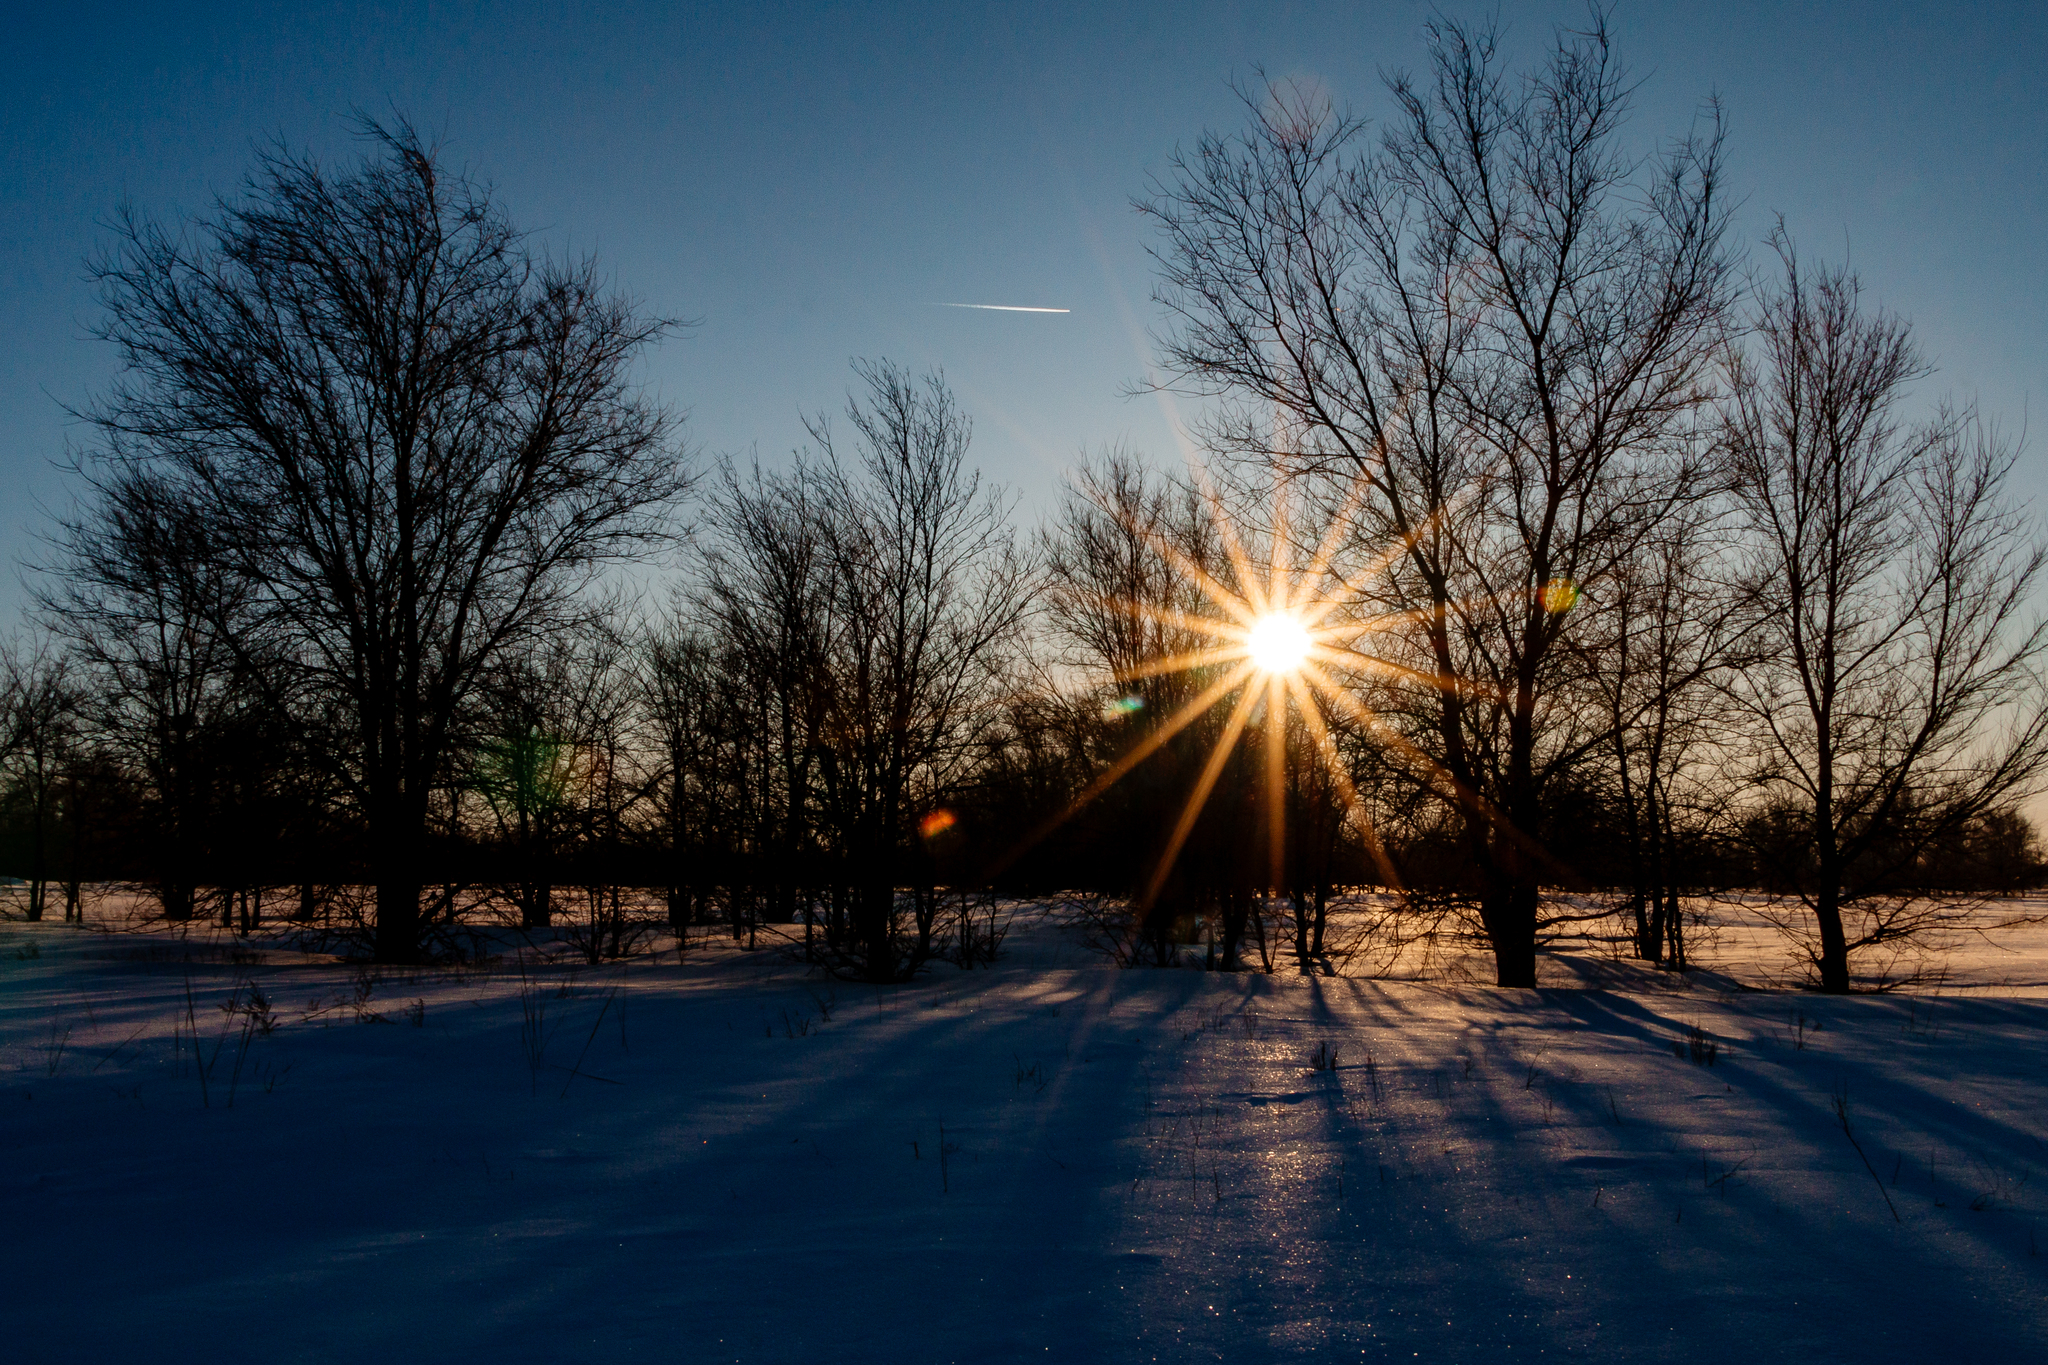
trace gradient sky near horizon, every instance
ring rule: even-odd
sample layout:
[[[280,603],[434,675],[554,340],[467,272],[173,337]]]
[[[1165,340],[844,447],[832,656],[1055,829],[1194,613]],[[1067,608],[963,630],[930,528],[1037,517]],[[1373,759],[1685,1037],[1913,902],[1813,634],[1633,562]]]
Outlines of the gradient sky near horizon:
[[[0,634],[20,619],[20,568],[70,489],[54,463],[82,432],[64,416],[115,373],[111,348],[89,337],[99,305],[83,268],[119,204],[173,219],[234,191],[258,142],[277,137],[335,160],[358,156],[345,116],[399,110],[438,135],[448,156],[491,182],[514,218],[554,250],[596,251],[620,285],[661,313],[700,320],[646,359],[648,381],[682,409],[698,451],[778,462],[802,439],[801,412],[841,405],[856,355],[943,370],[976,422],[975,457],[1035,521],[1080,452],[1120,441],[1165,461],[1179,458],[1169,406],[1130,391],[1145,378],[1155,314],[1145,224],[1129,205],[1178,146],[1244,119],[1230,85],[1256,74],[1312,81],[1361,114],[1383,114],[1382,70],[1421,65],[1425,3],[1017,5],[98,4],[89,1],[17,11],[0,65]],[[1873,299],[1909,317],[1941,371],[1927,391],[1975,399],[2015,435],[2048,389],[2048,5],[1623,3],[1612,17],[1622,59],[1644,80],[1629,136],[1643,143],[1682,132],[1709,93],[1724,100],[1740,237],[1752,252],[1780,213],[1808,256],[1851,257]],[[1533,55],[1585,6],[1503,0],[1511,48]],[[2048,459],[2037,436],[2021,459],[2020,490],[2048,502]],[[1038,313],[943,308],[949,302],[1070,310]],[[1446,14],[1476,17],[1488,8],[1444,1]]]

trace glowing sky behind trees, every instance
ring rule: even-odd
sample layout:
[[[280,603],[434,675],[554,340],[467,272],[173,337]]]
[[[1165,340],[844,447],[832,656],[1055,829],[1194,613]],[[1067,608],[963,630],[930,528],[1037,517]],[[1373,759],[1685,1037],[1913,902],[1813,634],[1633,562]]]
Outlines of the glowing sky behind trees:
[[[976,456],[1033,521],[1078,450],[1121,440],[1163,461],[1177,456],[1164,405],[1126,392],[1146,376],[1151,278],[1145,226],[1128,206],[1175,145],[1243,118],[1227,83],[1267,74],[1309,81],[1368,114],[1381,109],[1380,68],[1420,62],[1423,4],[606,7],[601,15],[525,3],[343,6],[62,5],[13,15],[0,69],[0,554],[19,562],[66,487],[49,463],[76,434],[59,405],[82,402],[112,373],[111,349],[88,338],[98,310],[82,261],[107,235],[96,225],[125,201],[157,216],[204,210],[248,168],[252,142],[272,136],[352,159],[346,112],[405,110],[496,184],[510,213],[552,246],[599,250],[620,283],[661,311],[702,323],[652,357],[647,379],[687,409],[697,448],[777,460],[802,439],[799,409],[838,408],[856,354],[943,368],[976,422]],[[1905,313],[1942,369],[1933,387],[1974,397],[2016,431],[2043,390],[2048,288],[2048,87],[2038,80],[2048,16],[2038,5],[1932,6],[1723,5],[1630,5],[1616,11],[1620,53],[1644,80],[1632,132],[1644,140],[1682,131],[1699,99],[1718,92],[1728,109],[1730,183],[1750,243],[1781,213],[1807,253],[1854,259],[1877,301]],[[1584,13],[1574,4],[1507,3],[1503,11],[1518,50]],[[2038,438],[2021,463],[2020,492],[2048,492]],[[11,571],[0,584],[0,630],[17,620],[22,595]],[[960,302],[1072,310],[1058,315],[940,306]]]

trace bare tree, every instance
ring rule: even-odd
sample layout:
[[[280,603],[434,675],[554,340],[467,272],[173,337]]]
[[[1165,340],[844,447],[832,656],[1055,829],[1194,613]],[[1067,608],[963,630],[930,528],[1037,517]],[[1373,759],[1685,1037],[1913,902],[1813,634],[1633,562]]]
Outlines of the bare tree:
[[[1718,500],[1675,513],[1613,576],[1598,609],[1611,617],[1585,648],[1585,684],[1605,709],[1605,777],[1623,852],[1633,943],[1640,959],[1682,971],[1687,965],[1686,922],[1680,898],[1699,838],[1725,809],[1727,734],[1718,683],[1742,663],[1743,602],[1722,573],[1721,541],[1714,520],[1726,507]]]
[[[149,469],[123,469],[100,481],[94,516],[61,529],[55,572],[37,581],[40,614],[51,631],[66,637],[89,674],[93,726],[112,751],[140,777],[148,832],[142,856],[167,921],[181,923],[193,919],[206,860],[218,745],[213,739],[233,713],[251,701],[242,664],[222,632],[246,630],[240,580],[224,572],[206,539],[210,531],[179,491]],[[244,661],[259,647],[250,640]]]
[[[1118,449],[1084,465],[1071,479],[1053,528],[1042,538],[1048,585],[1047,609],[1050,623],[1075,649],[1063,662],[1107,672],[1109,685],[1141,703],[1129,709],[1160,715],[1200,690],[1187,659],[1210,648],[1209,634],[1186,624],[1186,617],[1203,612],[1207,602],[1186,569],[1189,564],[1213,570],[1223,558],[1197,490],[1150,478],[1134,454]]]
[[[1091,779],[1053,818],[1082,818],[1110,848],[1089,870],[1125,894],[1089,906],[1097,943],[1123,965],[1169,965],[1214,891],[1189,858],[1174,868],[1158,867],[1179,811],[1197,785],[1203,759],[1222,729],[1215,714],[1187,715],[1225,670],[1203,658],[1215,652],[1211,634],[1189,622],[1212,613],[1194,573],[1228,573],[1214,524],[1196,488],[1151,476],[1132,452],[1110,449],[1074,473],[1052,526],[1041,538],[1046,574],[1046,616],[1061,647],[1057,661],[1087,681],[1076,706],[1095,712],[1087,757]],[[1244,921],[1234,901],[1224,935],[1224,957],[1233,967]],[[1075,801],[1092,806],[1083,817]]]
[[[4,733],[0,733],[0,812],[12,827],[7,854],[27,888],[26,919],[37,922],[45,918],[48,884],[61,873],[63,827],[75,817],[62,800],[65,781],[78,759],[82,697],[74,663],[44,638],[0,648],[0,696],[5,699]],[[65,918],[70,919],[73,905],[67,897]]]
[[[492,833],[509,863],[503,869],[523,930],[552,927],[557,873],[576,788],[584,775],[579,768],[577,715],[583,691],[579,686],[578,639],[556,638],[521,656],[501,660],[490,679],[479,734],[469,746],[467,788],[482,799]]]
[[[1538,838],[1547,788],[1599,739],[1563,696],[1570,672],[1561,650],[1580,591],[1599,590],[1651,522],[1691,492],[1673,441],[1701,406],[1728,291],[1717,121],[1652,159],[1629,156],[1618,142],[1631,90],[1597,11],[1586,33],[1561,34],[1546,63],[1520,79],[1505,69],[1493,32],[1433,21],[1430,78],[1389,80],[1398,116],[1374,149],[1363,150],[1363,124],[1283,86],[1249,95],[1251,126],[1238,137],[1205,136],[1142,207],[1162,230],[1160,300],[1173,318],[1162,360],[1184,387],[1226,400],[1205,433],[1217,450],[1278,462],[1285,471],[1357,483],[1359,547],[1376,571],[1357,585],[1371,633],[1359,665],[1404,684],[1406,724],[1379,726],[1378,741],[1411,751],[1409,767],[1461,813],[1469,877],[1504,986],[1534,984],[1539,878],[1563,864]]]
[[[1774,238],[1784,277],[1756,314],[1753,349],[1731,351],[1724,435],[1735,463],[1740,511],[1747,534],[1761,663],[1736,675],[1729,693],[1753,721],[1759,748],[1757,776],[1792,827],[1778,867],[1814,918],[1813,966],[1824,991],[1850,990],[1852,953],[1924,930],[1942,918],[1939,904],[1909,895],[1920,855],[1996,809],[2013,806],[2036,789],[2048,765],[2048,698],[2040,671],[2048,628],[2029,612],[2048,554],[2023,513],[2002,495],[2015,453],[1970,410],[1947,408],[1913,426],[1898,411],[1913,382],[1929,370],[1899,318],[1862,310],[1858,277],[1842,268],[1805,273],[1782,231]]]
[[[666,869],[665,884],[669,922],[680,944],[687,940],[687,927],[706,894],[704,857],[711,810],[715,803],[718,693],[717,646],[700,621],[680,608],[642,638],[639,663],[639,707],[656,765],[648,791]]]
[[[624,884],[652,780],[651,765],[637,734],[636,694],[625,633],[613,627],[581,632],[559,672],[568,686],[552,688],[565,717],[563,732],[574,755],[567,813],[575,841],[571,864],[585,903],[585,915],[567,934],[591,964],[627,956],[651,927]]]
[[[713,503],[712,522],[717,538],[705,565],[710,598],[722,637],[744,656],[748,669],[763,685],[770,729],[765,738],[772,755],[761,802],[757,849],[773,872],[771,917],[784,923],[796,919],[799,885],[813,861],[814,775],[827,708],[826,661],[835,626],[821,489],[801,470],[789,477],[770,477],[756,467],[747,480],[728,462]]]
[[[919,812],[932,808],[969,771],[982,739],[1000,720],[1001,666],[1013,649],[1029,600],[1029,566],[1017,548],[999,489],[986,489],[965,462],[972,428],[940,376],[917,377],[884,361],[856,366],[865,391],[847,402],[850,451],[821,414],[806,423],[820,457],[805,472],[819,513],[833,629],[827,652],[829,703],[819,753],[825,807],[854,892],[850,968],[871,980],[898,980],[931,958],[936,902],[925,892],[917,896],[914,929],[905,932],[895,890],[914,872]]]
[[[365,126],[377,155],[344,173],[286,149],[263,153],[240,198],[182,230],[124,216],[117,250],[97,266],[108,315],[99,332],[122,352],[126,372],[86,414],[100,437],[89,472],[104,508],[120,479],[148,473],[197,525],[214,572],[234,583],[239,615],[209,624],[266,686],[268,703],[320,742],[317,751],[365,829],[377,906],[372,946],[380,961],[414,961],[422,951],[421,848],[437,783],[446,783],[463,708],[500,654],[576,624],[586,612],[579,591],[608,564],[640,553],[664,535],[663,512],[684,488],[669,413],[649,402],[630,377],[635,356],[670,327],[605,289],[591,260],[559,263],[537,256],[478,182],[448,170],[409,127]]]

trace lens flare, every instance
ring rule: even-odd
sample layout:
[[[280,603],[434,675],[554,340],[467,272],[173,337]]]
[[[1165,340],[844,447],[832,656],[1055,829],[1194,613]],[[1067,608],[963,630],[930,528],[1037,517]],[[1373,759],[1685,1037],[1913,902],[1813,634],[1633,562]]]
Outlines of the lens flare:
[[[1246,653],[1251,662],[1262,672],[1268,674],[1288,674],[1297,670],[1307,658],[1313,643],[1309,632],[1299,618],[1288,612],[1274,612],[1258,617],[1246,634]]]
[[[920,823],[919,829],[921,837],[928,842],[935,840],[953,828],[957,822],[957,818],[951,811],[941,808],[930,811]]]
[[[1126,695],[1106,703],[1101,712],[1101,718],[1107,721],[1117,719],[1136,713],[1144,708],[1144,700],[1136,695]]]

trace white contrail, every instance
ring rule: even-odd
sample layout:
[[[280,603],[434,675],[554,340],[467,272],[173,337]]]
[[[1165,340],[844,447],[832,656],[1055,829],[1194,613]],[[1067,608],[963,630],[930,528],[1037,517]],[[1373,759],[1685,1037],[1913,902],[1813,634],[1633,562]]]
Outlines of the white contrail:
[[[957,303],[941,303],[936,306],[997,311],[1009,311],[1029,313],[1066,314],[1072,310],[1063,308]]]

